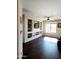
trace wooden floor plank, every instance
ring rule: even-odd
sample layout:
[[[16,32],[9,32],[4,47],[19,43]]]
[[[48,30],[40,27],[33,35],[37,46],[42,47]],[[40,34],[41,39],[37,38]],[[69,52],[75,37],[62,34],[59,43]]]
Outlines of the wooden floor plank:
[[[45,41],[46,37],[40,37],[40,38],[35,39],[29,42],[25,43],[24,49],[23,53],[24,51],[24,56],[28,56],[27,57],[23,57],[23,59],[61,59],[60,53],[58,51],[57,42],[53,42],[47,41],[46,40]],[[47,37],[48,40],[49,38],[50,40],[50,37]],[[51,40],[52,40],[52,39],[51,38]]]

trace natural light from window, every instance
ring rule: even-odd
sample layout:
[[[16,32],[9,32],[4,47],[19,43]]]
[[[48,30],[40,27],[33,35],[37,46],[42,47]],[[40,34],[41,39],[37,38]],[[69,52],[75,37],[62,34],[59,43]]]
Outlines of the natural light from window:
[[[48,33],[56,33],[56,23],[46,23],[45,28],[45,32]]]
[[[58,40],[55,38],[48,37],[44,37],[44,39],[45,41],[57,43]]]

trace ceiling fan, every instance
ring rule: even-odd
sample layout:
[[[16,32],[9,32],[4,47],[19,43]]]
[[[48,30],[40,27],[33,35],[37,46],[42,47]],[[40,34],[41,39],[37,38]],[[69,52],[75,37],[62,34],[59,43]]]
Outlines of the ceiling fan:
[[[47,17],[47,20],[50,20],[50,17]]]
[[[52,20],[50,19],[54,16],[45,16],[46,20],[49,20],[47,21]]]

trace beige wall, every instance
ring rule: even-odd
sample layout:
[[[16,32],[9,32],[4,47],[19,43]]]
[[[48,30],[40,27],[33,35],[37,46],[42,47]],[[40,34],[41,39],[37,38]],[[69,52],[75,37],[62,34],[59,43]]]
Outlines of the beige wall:
[[[45,23],[47,22],[43,21],[43,35],[49,36],[53,37],[60,38],[61,34],[61,28],[56,27],[56,33],[45,33]],[[52,22],[56,22],[56,24],[61,23],[61,21],[59,20],[55,21]]]

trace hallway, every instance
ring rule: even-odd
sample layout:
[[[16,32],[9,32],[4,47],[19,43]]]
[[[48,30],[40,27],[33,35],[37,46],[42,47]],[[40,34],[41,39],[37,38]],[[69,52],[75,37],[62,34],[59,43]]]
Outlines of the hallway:
[[[57,40],[55,38],[45,37],[42,37],[35,39],[25,44],[24,51],[24,56],[28,56],[26,57],[22,58],[24,59],[61,59],[60,56],[60,55],[57,48]],[[48,41],[48,39],[49,39],[49,40]]]

